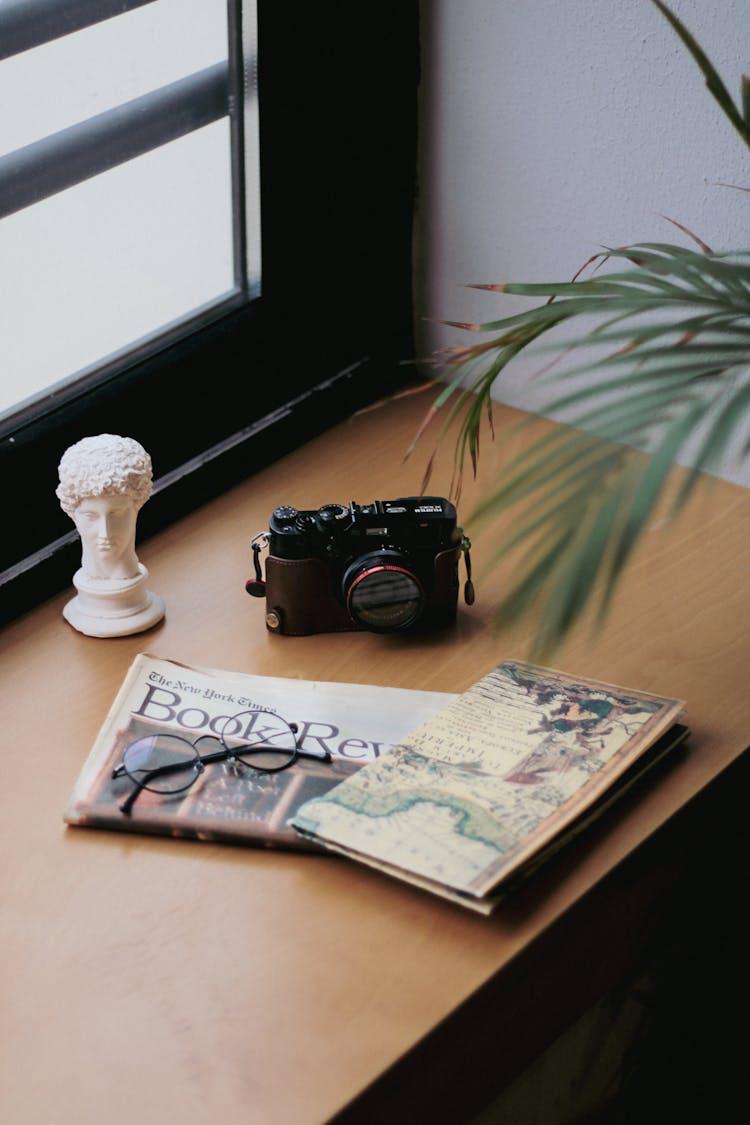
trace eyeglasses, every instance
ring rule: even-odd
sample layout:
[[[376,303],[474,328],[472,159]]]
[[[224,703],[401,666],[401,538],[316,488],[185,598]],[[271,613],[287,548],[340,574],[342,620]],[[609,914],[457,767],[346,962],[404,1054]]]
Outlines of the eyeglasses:
[[[326,762],[333,760],[327,750],[301,750],[297,736],[298,726],[294,723],[289,723],[274,712],[263,709],[249,709],[227,718],[219,735],[200,735],[195,741],[167,731],[141,736],[124,749],[121,762],[112,771],[112,778],[129,777],[135,787],[119,807],[125,815],[129,815],[138,796],[144,789],[162,795],[173,795],[187,790],[195,783],[208,764],[221,761],[238,762],[261,773],[275,773],[288,768],[300,757]]]

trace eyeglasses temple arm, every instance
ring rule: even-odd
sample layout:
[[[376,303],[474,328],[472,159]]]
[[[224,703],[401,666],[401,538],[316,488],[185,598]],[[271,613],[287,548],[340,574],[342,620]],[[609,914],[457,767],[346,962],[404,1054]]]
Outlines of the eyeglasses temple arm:
[[[119,806],[121,812],[126,815],[130,815],[133,804],[142,790],[143,786],[141,783],[136,783],[128,796]]]
[[[311,759],[319,761],[328,762],[332,762],[332,754],[327,750],[304,750],[298,747],[297,748],[297,754],[299,757]]]

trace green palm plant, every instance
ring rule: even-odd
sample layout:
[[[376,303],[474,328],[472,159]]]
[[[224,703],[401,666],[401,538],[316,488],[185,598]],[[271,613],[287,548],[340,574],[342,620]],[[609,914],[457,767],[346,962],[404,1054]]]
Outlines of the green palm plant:
[[[438,445],[458,416],[460,420],[454,456],[458,487],[468,458],[476,474],[480,432],[486,413],[491,428],[492,387],[511,361],[531,345],[544,349],[561,329],[565,338],[548,346],[557,359],[544,372],[551,394],[541,413],[562,418],[570,424],[538,438],[471,515],[471,524],[504,512],[510,524],[500,554],[519,553],[519,576],[499,606],[500,621],[516,621],[534,605],[540,610],[531,656],[549,656],[592,603],[599,623],[607,611],[620,576],[664,491],[678,458],[690,448],[693,468],[684,475],[670,510],[679,511],[705,470],[715,468],[726,452],[744,441],[743,454],[748,452],[747,425],[750,414],[750,251],[716,253],[679,223],[675,223],[692,241],[690,248],[668,243],[643,243],[605,251],[589,260],[571,282],[483,285],[475,288],[547,299],[526,311],[483,324],[447,323],[490,335],[479,343],[436,354],[446,386],[436,398],[411,448],[438,412],[445,418]],[[672,25],[703,72],[707,86],[742,139],[750,148],[750,80],[743,75],[741,108],[736,107],[718,75],[693,37],[661,0],[652,0]]]

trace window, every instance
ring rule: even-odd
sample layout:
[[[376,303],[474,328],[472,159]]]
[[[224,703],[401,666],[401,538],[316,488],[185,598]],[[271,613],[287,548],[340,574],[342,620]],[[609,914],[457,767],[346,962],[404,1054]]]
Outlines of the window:
[[[155,493],[138,518],[141,540],[293,446],[403,382],[412,355],[410,259],[418,72],[417,4],[399,2],[364,11],[345,2],[287,5],[216,0],[8,0],[0,8],[0,90],[5,106],[39,104],[35,120],[10,111],[0,133],[0,312],[10,323],[3,367],[0,426],[6,529],[0,562],[0,616],[5,620],[68,584],[81,556],[77,535],[56,501],[57,465],[66,447],[87,434],[110,432],[136,437],[152,455]],[[67,74],[63,82],[47,62],[52,50]],[[7,388],[22,371],[22,393]],[[56,262],[64,281],[49,282]]]
[[[102,366],[149,344],[237,296],[260,291],[257,91],[251,78],[255,68],[255,10],[247,4],[240,10],[241,36],[228,28],[239,16],[221,0],[139,0],[113,5],[110,0],[65,5],[25,0],[0,11],[0,54],[0,102],[17,108],[0,119],[0,253],[6,282],[0,307],[0,328],[5,364],[0,393],[0,416],[91,370],[100,378]],[[29,331],[32,318],[44,321],[45,332]],[[71,11],[87,22],[71,31]],[[247,206],[236,206],[244,183]]]

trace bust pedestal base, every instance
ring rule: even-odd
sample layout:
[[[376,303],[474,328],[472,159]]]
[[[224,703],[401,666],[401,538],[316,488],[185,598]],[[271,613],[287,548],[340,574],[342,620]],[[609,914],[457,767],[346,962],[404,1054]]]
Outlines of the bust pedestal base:
[[[79,569],[73,577],[73,584],[79,593],[63,608],[63,616],[77,631],[93,637],[125,636],[144,631],[159,622],[165,616],[165,607],[162,599],[143,587],[149,573],[146,567],[138,563],[138,574],[131,579],[123,580],[89,578]]]

